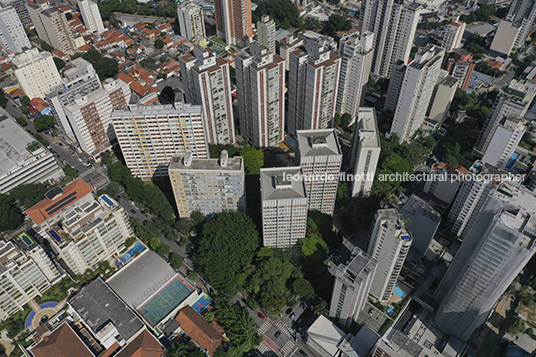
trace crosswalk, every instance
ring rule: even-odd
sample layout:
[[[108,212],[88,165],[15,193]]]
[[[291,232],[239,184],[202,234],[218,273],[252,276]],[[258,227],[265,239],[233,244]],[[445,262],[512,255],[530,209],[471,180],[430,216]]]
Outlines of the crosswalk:
[[[264,340],[257,348],[257,353],[259,356],[266,357],[277,357],[277,355]]]
[[[289,340],[283,347],[280,351],[281,353],[284,357],[288,356],[292,356],[295,351],[296,351],[297,347],[293,340]]]
[[[260,336],[264,335],[272,325],[272,323],[267,320],[266,320],[257,331]]]
[[[278,321],[277,321],[276,325],[280,330],[281,331],[285,334],[290,337],[292,337],[292,331],[289,326],[284,323],[280,320]]]

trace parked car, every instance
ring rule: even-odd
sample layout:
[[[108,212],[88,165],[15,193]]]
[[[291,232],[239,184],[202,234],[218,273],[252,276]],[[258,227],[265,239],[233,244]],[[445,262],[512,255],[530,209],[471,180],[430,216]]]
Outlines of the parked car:
[[[296,317],[296,314],[294,313],[293,312],[290,316],[290,317],[293,321]]]
[[[262,318],[260,319],[265,319],[265,315],[260,312],[258,313],[258,317]]]
[[[281,334],[280,330],[279,332],[278,330],[274,335],[275,338],[279,338],[279,337]]]
[[[287,316],[288,315],[292,313],[292,308],[288,308],[286,311]]]

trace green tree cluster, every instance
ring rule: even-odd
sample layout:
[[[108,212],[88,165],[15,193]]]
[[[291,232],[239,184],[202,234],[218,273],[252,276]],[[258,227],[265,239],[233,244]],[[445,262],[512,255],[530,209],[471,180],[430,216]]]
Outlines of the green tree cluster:
[[[213,158],[219,158],[221,154],[221,151],[226,150],[228,151],[229,158],[230,157],[234,156],[239,153],[239,149],[233,145],[231,144],[209,144],[210,157]]]
[[[23,184],[16,187],[12,189],[9,193],[12,199],[16,200],[22,204],[25,208],[29,208],[41,201],[45,198],[45,193],[49,191],[51,187],[50,185],[43,183],[33,183],[31,184]]]
[[[298,19],[299,19],[298,7],[289,0],[267,0],[259,2],[257,9],[255,11],[256,16],[259,18],[263,15],[269,15],[275,22],[278,26],[284,29],[288,29],[291,27],[298,27],[299,25]]]
[[[75,178],[79,177],[79,173],[71,166],[69,165],[65,165],[63,169],[66,175],[66,176],[70,177]]]
[[[243,286],[255,252],[258,248],[260,241],[258,232],[252,220],[244,212],[223,212],[214,216],[212,220],[204,225],[203,232],[195,257],[200,267],[203,277],[216,289],[221,293],[231,296]]]
[[[474,33],[467,39],[465,44],[464,47],[466,49],[474,54],[481,53],[485,52],[487,46],[485,37],[481,36],[477,33]]]
[[[16,120],[19,125],[23,126],[23,127],[28,125],[28,124],[25,118],[21,117],[17,117]]]
[[[46,42],[42,41],[44,42],[41,42],[41,48],[46,51],[51,52],[52,52],[56,49],[55,48]]]
[[[264,155],[263,151],[252,147],[248,147],[240,150],[240,156],[242,156],[244,160],[245,171],[247,175],[257,175],[260,173],[260,169],[264,164]]]
[[[167,350],[165,355],[169,357],[205,357],[205,355],[193,342],[187,343],[177,342],[179,343],[174,344],[171,349]]]
[[[490,20],[490,17],[494,15],[496,10],[493,6],[480,5],[478,9],[476,11],[472,12],[468,15],[462,15],[460,16],[460,20],[467,23],[468,24],[479,21],[483,21],[486,22]]]
[[[155,45],[158,49],[162,49],[165,45],[164,41],[162,39],[158,38],[159,39],[156,39],[154,43],[155,43]]]
[[[180,269],[182,265],[184,258],[181,256],[175,253],[172,253],[171,255],[170,262],[172,266],[176,269]]]
[[[119,67],[118,62],[114,59],[106,57],[103,57],[96,62],[93,66],[99,77],[102,80],[109,78],[113,78],[119,71]]]
[[[219,324],[224,328],[230,340],[232,345],[236,348],[237,356],[243,353],[245,353],[257,347],[262,342],[263,338],[259,335],[257,333],[253,326],[254,320],[246,309],[239,306],[233,306],[224,300],[216,302],[214,311]]]
[[[15,229],[20,226],[23,222],[23,217],[19,210],[14,206],[12,198],[8,195],[4,194],[0,194],[0,232],[10,231]]]
[[[6,99],[5,95],[3,91],[0,91],[0,106],[5,109],[7,105],[7,97]]]
[[[307,280],[304,278],[298,278],[293,282],[292,287],[293,292],[303,298],[307,299],[311,299],[315,296],[315,292],[313,287],[311,283]]]
[[[53,60],[58,70],[62,70],[65,66],[66,65],[65,61],[57,57],[53,57]]]
[[[352,23],[344,16],[336,14],[332,14],[329,18],[324,27],[324,32],[329,35],[334,35],[332,34],[338,31],[348,31],[352,29]]]
[[[432,30],[440,28],[448,24],[448,20],[447,20],[440,22],[436,22],[428,21],[424,20],[424,21],[419,22],[417,26],[418,29],[428,30]]]
[[[34,138],[38,141],[44,146],[47,147],[49,146],[49,142],[40,135],[41,134],[36,133],[32,135],[34,136]]]
[[[525,322],[519,317],[515,315],[512,315],[507,321],[507,323],[506,332],[514,336],[519,334],[525,331],[526,327]]]
[[[40,132],[55,126],[55,121],[53,116],[49,115],[42,115],[39,117],[34,119],[34,126],[36,130]]]

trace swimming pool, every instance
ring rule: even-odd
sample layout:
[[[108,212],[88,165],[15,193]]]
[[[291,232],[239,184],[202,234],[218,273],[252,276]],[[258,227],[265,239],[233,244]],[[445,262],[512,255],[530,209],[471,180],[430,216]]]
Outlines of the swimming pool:
[[[111,207],[115,206],[114,205],[114,203],[110,200],[111,199],[107,197],[109,196],[103,195],[101,197],[103,201],[109,205]]]
[[[394,290],[394,294],[403,299],[404,298],[406,294],[403,290],[398,287],[398,283],[396,283]]]
[[[24,242],[26,245],[30,246],[34,243],[33,242],[29,236],[24,233],[22,235],[21,233],[21,238]]]

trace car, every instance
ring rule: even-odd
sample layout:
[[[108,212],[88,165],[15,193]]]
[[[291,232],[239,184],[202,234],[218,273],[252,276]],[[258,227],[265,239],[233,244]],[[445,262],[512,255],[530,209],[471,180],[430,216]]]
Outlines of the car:
[[[63,143],[59,142],[58,143],[59,146],[63,146]]]
[[[293,321],[296,317],[296,314],[294,313],[293,312],[290,316],[290,317]]]
[[[136,214],[136,210],[132,209],[130,210],[132,214]]]
[[[303,356],[306,357],[308,357],[308,354],[304,351],[300,349],[298,352]]]
[[[292,308],[288,308],[286,311],[287,316],[288,315],[292,313]]]
[[[277,332],[275,332],[274,336],[275,338],[279,338],[279,337],[281,334],[280,330],[279,332],[278,330]]]
[[[71,152],[71,156],[75,156],[75,153],[73,152]]]
[[[260,312],[258,313],[258,317],[262,318],[260,319],[265,319],[265,315]]]
[[[373,315],[374,311],[374,309],[372,308],[368,310],[368,314],[371,315]]]

